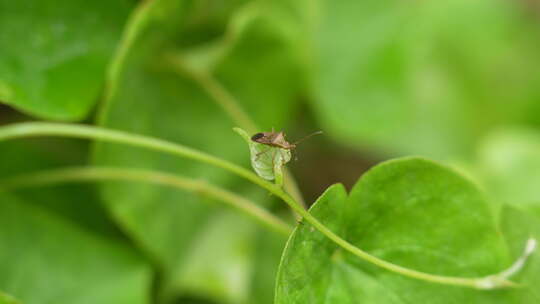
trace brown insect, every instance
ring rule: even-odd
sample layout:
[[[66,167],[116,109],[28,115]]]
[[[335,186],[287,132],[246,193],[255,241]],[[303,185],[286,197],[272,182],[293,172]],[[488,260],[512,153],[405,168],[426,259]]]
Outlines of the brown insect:
[[[318,131],[311,134],[299,140],[294,143],[290,143],[285,139],[285,135],[283,131],[275,132],[272,128],[272,132],[265,132],[257,133],[251,137],[251,140],[258,143],[274,147],[291,150],[295,148],[298,143],[311,137],[315,135],[322,134],[322,131]]]

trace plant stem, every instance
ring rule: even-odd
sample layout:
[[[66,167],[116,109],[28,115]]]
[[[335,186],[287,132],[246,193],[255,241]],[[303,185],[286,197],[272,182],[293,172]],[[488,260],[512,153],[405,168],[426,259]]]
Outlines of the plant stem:
[[[152,137],[87,125],[40,122],[27,122],[25,123],[16,123],[0,127],[0,140],[14,139],[17,138],[43,136],[54,136],[74,138],[94,139],[109,142],[120,143],[149,149],[188,158],[222,168],[240,176],[264,188],[272,187],[271,183],[261,179],[255,174],[244,168],[206,153],[175,143]]]
[[[225,89],[213,76],[206,72],[201,71],[197,72],[184,66],[186,73],[190,75],[219,106],[231,117],[234,122],[252,134],[258,131],[258,127],[248,114],[243,109],[237,101],[228,90]],[[177,61],[178,64],[181,64]]]
[[[489,289],[513,286],[517,285],[496,274],[480,278],[465,278],[434,275],[402,267],[383,260],[371,255],[343,239],[331,231],[314,217],[281,188],[260,178],[250,171],[227,161],[194,149],[160,139],[97,127],[81,125],[39,122],[30,122],[28,123],[18,123],[0,127],[0,141],[8,139],[38,136],[61,136],[65,137],[93,139],[118,143],[122,143],[134,146],[142,147],[175,155],[195,160],[222,168],[247,179],[264,188],[280,198],[318,230],[335,243],[344,249],[362,259],[390,271],[409,277],[425,281],[436,283],[461,286],[480,289]]]
[[[110,167],[81,167],[79,168],[69,168],[50,170],[28,174],[11,178],[0,180],[0,188],[9,190],[34,186],[47,185],[67,182],[88,181],[104,181],[109,180],[132,181],[138,181],[168,186],[202,194],[223,202],[237,209],[266,226],[276,231],[285,235],[289,235],[292,231],[292,227],[256,204],[246,199],[219,187],[212,185],[200,180],[196,180],[176,175],[156,171],[137,169],[114,168]]]
[[[128,53],[138,36],[149,20],[151,11],[158,1],[143,1],[138,4],[130,15],[124,30],[122,34],[122,38],[116,49],[113,57],[108,67],[106,74],[106,83],[104,95],[104,100],[107,104],[113,97],[116,93],[117,87],[122,69],[122,67],[127,57]],[[99,113],[102,114],[104,110]]]

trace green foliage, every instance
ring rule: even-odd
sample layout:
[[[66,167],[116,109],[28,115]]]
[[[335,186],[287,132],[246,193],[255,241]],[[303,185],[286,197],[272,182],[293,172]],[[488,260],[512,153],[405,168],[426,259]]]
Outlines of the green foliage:
[[[98,195],[92,189],[79,185],[61,185],[51,188],[46,187],[16,191],[16,195],[25,203],[40,206],[59,216],[69,220],[75,225],[106,235],[118,236],[118,228],[107,219],[107,212],[102,206]],[[0,143],[0,157],[5,160],[10,160],[0,162],[0,177],[5,178],[26,173],[67,166],[75,166],[86,162],[88,145],[78,142],[59,139],[58,140],[42,141],[29,140],[20,142]]]
[[[15,295],[25,303],[43,303],[54,302],[61,298],[62,303],[145,303],[148,296],[150,279],[149,267],[139,255],[135,254],[126,247],[79,228],[72,224],[37,207],[26,204],[13,195],[1,193],[0,218],[2,225],[0,232],[0,268],[2,272],[0,279],[0,286],[9,293]]]
[[[281,304],[302,303],[540,303],[540,249],[523,259],[524,246],[540,238],[540,102],[540,45],[538,21],[528,4],[498,0],[446,0],[431,2],[296,0],[194,0],[102,1],[0,0],[0,101],[16,110],[0,107],[0,124],[38,119],[80,121],[94,126],[81,127],[50,123],[32,123],[0,127],[0,140],[49,135],[91,139],[90,144],[72,139],[37,139],[0,142],[0,304],[157,303]],[[296,182],[283,167],[291,161],[291,151],[253,142],[250,135],[276,127],[292,134],[322,129],[326,135],[300,149]],[[98,185],[49,185],[55,169],[75,166],[93,173]],[[300,191],[311,188],[323,193],[307,213]],[[9,180],[31,181],[36,171],[43,181],[25,189],[10,188]],[[298,224],[284,246],[293,217],[276,202],[279,198],[295,210]],[[233,205],[241,205],[256,222],[218,203],[220,193]],[[329,181],[349,181],[359,179],[349,192],[339,183],[327,188]],[[129,172],[133,178],[107,178],[103,172]],[[191,187],[166,187],[184,176]],[[170,181],[161,183],[135,177],[154,171],[152,178]],[[376,162],[403,155],[420,155],[383,162],[360,175]],[[420,157],[432,158],[453,165],[453,169]],[[518,288],[507,288],[507,279],[520,284]],[[62,181],[83,181],[67,174]],[[203,192],[214,188],[214,199]]]
[[[105,69],[120,39],[122,28],[133,5],[127,0],[70,1],[62,2],[48,0],[44,1],[24,0],[19,1],[1,0],[0,5],[0,68],[0,100],[38,117],[59,120],[79,120],[85,117],[99,97],[105,76]]]
[[[390,161],[377,166],[366,173],[354,187],[348,197],[342,185],[335,185],[328,189],[309,211],[327,226],[350,242],[383,259],[405,267],[442,275],[470,277],[483,276],[500,271],[510,264],[506,245],[497,228],[494,209],[479,190],[469,181],[451,170],[429,161],[414,158]],[[302,224],[290,237],[281,262],[275,303],[458,303],[522,303],[511,300],[514,296],[526,292],[490,292],[458,289],[407,278],[370,265],[345,252],[307,224]],[[520,252],[525,243],[523,238],[515,239],[507,237]],[[527,284],[535,285],[535,281],[527,280]]]
[[[224,110],[220,101],[213,99],[212,91],[205,90],[208,85],[224,87],[238,98],[238,102],[247,109],[254,108],[259,101],[249,96],[251,89],[270,104],[276,104],[275,110],[255,114],[256,120],[268,123],[285,119],[292,104],[281,86],[293,87],[291,82],[283,83],[275,82],[262,88],[257,78],[241,82],[235,78],[246,68],[238,65],[239,58],[245,53],[252,53],[254,45],[246,44],[245,36],[263,31],[258,37],[260,43],[279,43],[276,47],[254,59],[264,77],[277,78],[284,68],[291,69],[291,64],[274,65],[278,62],[290,60],[280,33],[256,13],[234,40],[215,43],[226,43],[227,51],[215,64],[216,78],[200,77],[205,71],[194,70],[184,58],[191,50],[189,41],[173,40],[187,29],[183,18],[189,18],[197,6],[187,1],[166,0],[153,2],[144,8],[144,25],[132,28],[137,29],[132,44],[120,63],[118,76],[110,86],[115,88],[101,113],[100,125],[166,139],[203,150],[237,162],[246,162],[246,152],[231,129],[234,123]],[[106,204],[116,219],[143,248],[156,259],[164,270],[164,287],[160,292],[165,299],[184,293],[198,293],[212,299],[240,303],[248,301],[249,287],[248,277],[252,264],[245,261],[254,258],[253,241],[257,238],[254,224],[246,223],[241,234],[235,232],[237,228],[219,229],[211,227],[220,222],[238,223],[245,222],[237,215],[227,215],[200,196],[149,185],[123,183],[104,185],[102,193]],[[204,178],[218,185],[246,188],[241,192],[248,193],[251,189],[221,170],[160,154],[111,144],[99,143],[95,150],[94,165],[152,168]],[[230,237],[221,250],[208,250],[207,255],[190,254],[209,240],[223,239],[223,233]],[[238,244],[244,249],[241,264],[246,267],[231,272],[230,267],[238,264]],[[222,260],[225,267],[208,267],[211,261]],[[218,79],[232,73],[226,84]],[[270,199],[258,195],[258,201],[264,202]],[[270,59],[275,63],[271,64],[266,59]]]
[[[145,303],[149,297],[152,273],[148,261],[128,242],[122,236],[115,225],[109,221],[107,213],[101,205],[100,199],[93,189],[78,185],[62,185],[50,188],[43,187],[12,192],[8,194],[3,191],[0,197],[0,221],[2,225],[0,232],[0,267],[2,274],[0,281],[0,288],[17,297],[23,303],[37,303],[56,302],[62,299],[63,303],[86,303],[90,302],[111,303]],[[63,140],[52,141],[26,141],[0,144],[0,155],[5,161],[0,163],[0,175],[4,178],[15,175],[52,168],[80,164],[86,157],[87,145]]]
[[[540,45],[537,26],[530,26],[520,7],[506,1],[494,0],[469,1],[465,0],[446,0],[434,2],[346,1],[320,1],[313,41],[314,53],[313,93],[315,110],[326,130],[341,140],[394,155],[415,153],[445,159],[471,154],[477,139],[498,123],[531,122],[531,109],[537,117],[539,92],[537,84],[540,78],[537,56]]]

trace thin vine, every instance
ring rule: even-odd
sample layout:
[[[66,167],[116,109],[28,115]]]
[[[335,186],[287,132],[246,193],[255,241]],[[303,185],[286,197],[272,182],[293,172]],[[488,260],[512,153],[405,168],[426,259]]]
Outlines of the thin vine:
[[[41,136],[54,136],[91,139],[120,143],[146,148],[195,160],[221,168],[244,178],[264,188],[281,199],[315,228],[335,243],[347,251],[366,261],[385,269],[408,277],[429,282],[480,289],[492,289],[506,287],[516,287],[517,284],[508,280],[506,271],[480,278],[467,278],[435,275],[406,268],[378,258],[364,251],[343,239],[329,229],[306,210],[280,187],[264,180],[248,170],[227,161],[189,147],[155,138],[97,127],[83,125],[41,122],[31,122],[13,124],[0,127],[0,141],[10,139]],[[529,240],[533,244],[526,247],[535,247],[537,243],[533,240]]]
[[[189,191],[210,197],[222,202],[240,211],[275,231],[288,236],[292,231],[292,227],[279,218],[262,208],[252,201],[204,181],[152,170],[105,167],[81,167],[79,168],[68,168],[49,170],[14,177],[0,180],[0,188],[6,190],[10,190],[22,188],[63,183],[86,181],[137,181],[167,186]]]

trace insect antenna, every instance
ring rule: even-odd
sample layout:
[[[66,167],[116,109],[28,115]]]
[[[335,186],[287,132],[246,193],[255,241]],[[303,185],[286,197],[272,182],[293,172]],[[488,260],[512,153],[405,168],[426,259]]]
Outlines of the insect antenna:
[[[293,145],[295,145],[315,135],[318,135],[324,133],[321,131],[317,131],[315,132],[310,134],[293,143]]]
[[[315,132],[310,134],[293,143],[292,145],[295,146],[299,143],[315,135],[318,135],[324,133],[321,131],[317,131]],[[294,156],[294,160],[297,161],[298,159],[298,155],[295,149],[291,149],[291,151]]]

